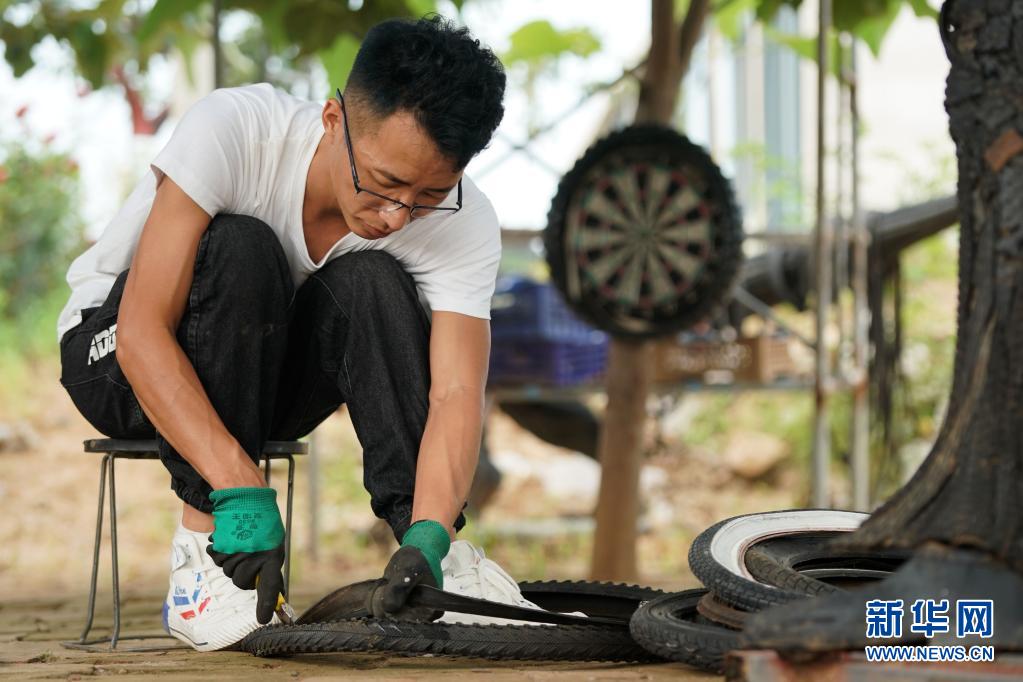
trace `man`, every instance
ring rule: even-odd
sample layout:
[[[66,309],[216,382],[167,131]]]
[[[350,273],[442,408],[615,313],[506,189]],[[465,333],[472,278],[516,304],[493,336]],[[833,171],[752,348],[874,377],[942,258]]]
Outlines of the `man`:
[[[68,274],[72,295],[59,320],[63,383],[79,410],[97,429],[111,437],[156,439],[174,491],[183,502],[182,520],[172,543],[171,579],[163,616],[169,632],[200,650],[221,649],[271,620],[282,585],[283,529],[273,489],[266,487],[257,463],[266,439],[298,439],[346,403],[364,452],[365,481],[375,513],[389,523],[401,545],[388,564],[373,606],[376,616],[401,615],[409,591],[419,583],[439,586],[467,566],[500,571],[465,542],[444,561],[458,528],[478,454],[489,345],[489,305],[500,255],[499,226],[491,204],[463,172],[467,162],[487,144],[503,115],[504,72],[497,58],[464,30],[435,18],[384,22],[367,33],[344,91],[320,107],[263,85],[214,91],[189,110],[100,240],[73,263]],[[418,301],[420,291],[433,310],[432,325]]]

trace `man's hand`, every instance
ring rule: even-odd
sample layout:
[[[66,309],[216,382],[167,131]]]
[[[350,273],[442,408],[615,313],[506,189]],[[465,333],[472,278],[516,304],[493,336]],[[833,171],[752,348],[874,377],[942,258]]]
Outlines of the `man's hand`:
[[[413,590],[420,585],[443,588],[443,576],[440,565],[450,546],[450,537],[447,531],[439,522],[424,520],[413,524],[406,533],[402,541],[402,545],[389,560],[380,586],[376,588],[371,598],[371,610],[376,618],[398,618],[412,620],[432,620],[442,614],[428,608],[406,607],[406,603]]]
[[[284,560],[284,529],[276,503],[276,491],[271,488],[231,488],[215,491],[209,495],[214,504],[213,514],[215,527],[207,552],[239,589],[257,589],[256,618],[261,625],[271,621],[278,600],[278,595],[283,593],[284,583],[281,571]]]
[[[270,622],[276,608],[279,595],[283,594],[284,584],[281,569],[285,558],[283,542],[274,549],[251,553],[242,552],[227,554],[215,551],[212,544],[207,547],[207,552],[239,589],[257,589],[256,617],[259,624],[264,625]]]

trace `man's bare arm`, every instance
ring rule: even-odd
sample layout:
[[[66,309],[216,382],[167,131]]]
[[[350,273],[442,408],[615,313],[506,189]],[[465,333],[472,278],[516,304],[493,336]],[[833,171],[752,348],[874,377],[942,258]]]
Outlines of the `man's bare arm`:
[[[469,493],[478,458],[484,409],[484,392],[489,361],[490,343],[489,321],[453,312],[438,311],[433,314],[430,347],[431,383],[428,418],[420,447],[413,504],[412,522],[425,519],[437,520],[452,532],[453,525]]]
[[[168,177],[164,177],[158,188],[151,212],[145,224],[132,262],[119,309],[116,357],[143,410],[163,437],[181,454],[214,489],[233,487],[260,487],[266,485],[257,467],[228,431],[212,406],[193,367],[176,339],[176,331],[184,312],[192,282],[195,259],[200,239],[212,219]]]

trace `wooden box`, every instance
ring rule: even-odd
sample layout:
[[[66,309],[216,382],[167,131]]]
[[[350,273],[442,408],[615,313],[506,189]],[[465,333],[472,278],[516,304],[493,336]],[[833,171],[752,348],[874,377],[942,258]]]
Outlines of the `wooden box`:
[[[783,377],[795,378],[798,372],[790,351],[790,345],[794,340],[788,336],[758,336],[749,338],[740,338],[734,341],[704,340],[683,341],[673,338],[659,343],[656,349],[654,363],[654,382],[659,383],[772,383]]]

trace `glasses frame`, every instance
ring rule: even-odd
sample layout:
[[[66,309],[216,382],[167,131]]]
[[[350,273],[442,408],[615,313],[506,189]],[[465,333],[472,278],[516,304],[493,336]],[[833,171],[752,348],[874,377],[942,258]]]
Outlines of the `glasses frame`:
[[[460,177],[457,184],[457,199],[456,206],[437,206],[422,204],[414,204],[410,205],[397,199],[392,198],[361,186],[359,182],[350,135],[345,103],[340,88],[336,88],[336,96],[341,105],[346,144],[348,153],[353,184],[356,194],[365,193],[393,204],[393,208],[380,210],[386,212],[392,212],[408,208],[410,221],[423,216],[415,216],[417,208],[431,212],[436,211],[448,211],[453,213],[462,209],[462,181]]]

